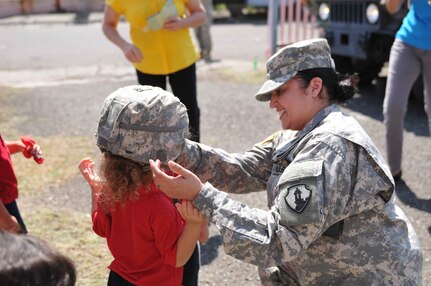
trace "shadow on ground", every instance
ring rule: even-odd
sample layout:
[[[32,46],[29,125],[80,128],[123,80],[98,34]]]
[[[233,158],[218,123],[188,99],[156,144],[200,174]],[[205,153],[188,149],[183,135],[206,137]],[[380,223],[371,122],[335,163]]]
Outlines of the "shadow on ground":
[[[202,245],[201,246],[201,264],[202,266],[210,264],[211,262],[217,258],[218,254],[218,249],[222,244],[222,239],[221,235],[216,235],[211,237],[210,237],[207,243]]]
[[[422,211],[427,211],[425,212],[431,213],[431,200],[429,199],[422,199],[418,198],[416,194],[410,188],[405,181],[401,180],[396,183],[396,190],[397,196],[404,204]]]

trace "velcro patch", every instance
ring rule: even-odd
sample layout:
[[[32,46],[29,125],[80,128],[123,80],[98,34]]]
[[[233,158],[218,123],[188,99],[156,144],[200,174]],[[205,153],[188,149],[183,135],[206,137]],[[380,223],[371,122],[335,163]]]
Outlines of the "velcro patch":
[[[275,201],[277,207],[280,214],[280,224],[287,227],[290,226],[318,223],[322,218],[323,195],[322,174],[323,161],[317,161],[293,162],[285,169],[278,182],[279,194]]]
[[[287,193],[284,199],[289,207],[294,211],[298,213],[301,213],[305,208],[310,200],[312,194],[312,190],[304,184],[297,184],[299,185],[295,185],[288,188]]]

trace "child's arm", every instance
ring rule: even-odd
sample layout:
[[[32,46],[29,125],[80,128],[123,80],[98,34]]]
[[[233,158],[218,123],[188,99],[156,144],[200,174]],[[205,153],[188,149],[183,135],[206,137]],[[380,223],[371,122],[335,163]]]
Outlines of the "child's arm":
[[[21,141],[5,141],[5,145],[6,145],[8,149],[10,154],[14,154],[19,152],[23,152],[25,150],[25,146],[23,142]]]
[[[199,241],[200,243],[204,244],[208,241],[209,235],[209,226],[207,218],[204,217],[202,223],[201,222],[201,227]]]
[[[200,236],[201,226],[203,222],[203,218],[201,214],[198,209],[194,208],[191,202],[183,200],[180,204],[176,204],[176,208],[180,214],[186,222],[183,231],[180,236],[177,243],[176,266],[179,267],[183,266],[190,258],[196,246],[196,244]]]
[[[0,200],[0,228],[13,233],[19,233],[20,229],[21,229],[20,226],[16,220],[16,218],[10,215],[3,203]]]
[[[41,164],[44,162],[44,158],[42,156],[42,152],[40,146],[36,143],[34,139],[27,135],[26,135],[21,138],[21,141],[5,141],[5,143],[7,147],[10,154],[14,154],[20,152],[22,152],[25,157],[29,158],[33,157],[35,161],[39,164]]]

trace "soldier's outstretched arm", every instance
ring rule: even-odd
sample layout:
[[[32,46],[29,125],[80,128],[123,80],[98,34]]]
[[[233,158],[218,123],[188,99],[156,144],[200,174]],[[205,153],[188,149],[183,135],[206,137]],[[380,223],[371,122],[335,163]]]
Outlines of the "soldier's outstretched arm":
[[[270,176],[273,163],[272,160],[273,151],[281,142],[293,137],[293,133],[289,131],[275,133],[261,142],[256,144],[248,151],[241,153],[229,153],[221,149],[215,148],[202,144],[187,140],[183,155],[177,162],[194,173],[204,182],[209,181],[220,190],[231,193],[245,193],[265,190],[267,182]]]

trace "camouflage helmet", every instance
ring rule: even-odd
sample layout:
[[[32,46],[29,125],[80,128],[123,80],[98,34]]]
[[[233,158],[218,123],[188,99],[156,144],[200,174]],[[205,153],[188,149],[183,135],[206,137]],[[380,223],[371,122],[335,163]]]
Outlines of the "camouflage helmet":
[[[157,87],[136,85],[122,87],[110,94],[104,101],[96,134],[96,144],[100,149],[108,151],[113,154],[130,159],[141,164],[148,164],[149,159],[158,159],[165,163],[170,160],[175,160],[180,154],[185,143],[185,138],[188,132],[188,117],[186,107],[171,93]]]
[[[317,38],[319,39],[314,39],[297,42],[287,46],[277,52],[268,60],[266,65],[267,73],[267,81],[262,86],[255,96],[256,99],[260,101],[269,101],[271,98],[271,92],[279,87],[291,79],[300,71],[315,68],[335,68],[334,62],[331,56],[330,48],[326,39]]]

